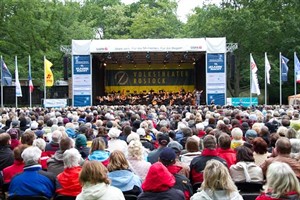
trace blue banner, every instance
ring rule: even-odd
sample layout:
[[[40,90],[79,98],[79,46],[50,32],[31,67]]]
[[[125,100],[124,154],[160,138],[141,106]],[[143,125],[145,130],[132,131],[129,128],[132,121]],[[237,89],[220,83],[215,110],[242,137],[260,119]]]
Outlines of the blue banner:
[[[235,106],[240,106],[249,107],[251,104],[255,106],[258,105],[258,98],[256,97],[252,97],[252,101],[251,98],[247,97],[239,98],[235,97],[237,98],[231,98],[232,105]]]
[[[224,105],[225,99],[225,94],[223,93],[209,93],[208,95],[207,93],[208,99],[208,100],[207,104],[210,105]]]
[[[207,54],[207,72],[210,73],[224,73],[225,71],[224,62],[225,64],[224,54],[222,53],[218,54]]]
[[[76,55],[74,56],[73,57],[73,70],[74,74],[91,74],[90,63],[90,55]]]
[[[91,105],[91,96],[89,95],[74,95],[74,105],[75,107],[79,107]]]

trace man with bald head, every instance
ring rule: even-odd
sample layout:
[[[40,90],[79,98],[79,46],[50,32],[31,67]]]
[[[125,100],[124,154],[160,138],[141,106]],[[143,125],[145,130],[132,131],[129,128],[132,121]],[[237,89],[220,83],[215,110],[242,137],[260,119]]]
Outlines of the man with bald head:
[[[272,157],[267,159],[260,167],[262,168],[264,174],[265,176],[269,165],[274,162],[283,162],[288,164],[293,170],[298,178],[300,178],[300,163],[294,159],[290,157],[291,149],[291,144],[289,139],[285,137],[282,137],[278,139],[275,145],[274,153],[276,157]]]

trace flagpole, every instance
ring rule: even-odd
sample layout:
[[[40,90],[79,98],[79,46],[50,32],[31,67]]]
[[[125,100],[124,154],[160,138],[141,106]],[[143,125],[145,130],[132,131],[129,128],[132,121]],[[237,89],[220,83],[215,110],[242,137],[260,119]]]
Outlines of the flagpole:
[[[15,87],[16,93],[15,91],[16,100],[15,105],[16,103],[16,108],[18,108],[18,99],[17,92],[16,79],[15,81]],[[15,69],[17,69],[17,56],[15,56]],[[16,71],[14,72],[16,73]],[[16,74],[15,75],[16,78]]]
[[[46,63],[45,62],[46,58],[44,55],[44,100],[43,104],[44,104],[46,97]]]
[[[267,105],[267,73],[266,64],[267,54],[265,51],[265,105]]]
[[[279,71],[280,75],[279,78],[280,76],[280,105],[282,105],[282,64],[281,51],[279,55],[280,61],[280,67]]]
[[[3,58],[1,54],[1,108],[3,108],[3,92],[4,94],[3,89]]]
[[[29,100],[30,106],[28,107],[32,108],[32,97],[30,85],[31,70],[31,59],[30,54],[28,58],[29,70],[28,84],[29,88]]]
[[[294,52],[294,104],[296,104],[296,100],[297,88],[297,84],[296,69],[296,64],[297,66],[296,59],[296,55],[297,57],[296,52]]]
[[[250,65],[250,106],[252,106],[252,89],[251,91],[252,85],[252,76],[251,61],[252,53],[250,53],[250,63],[249,61]]]

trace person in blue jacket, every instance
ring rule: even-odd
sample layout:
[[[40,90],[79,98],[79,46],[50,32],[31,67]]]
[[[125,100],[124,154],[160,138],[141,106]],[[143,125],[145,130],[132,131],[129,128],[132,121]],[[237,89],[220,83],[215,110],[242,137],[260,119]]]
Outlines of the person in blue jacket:
[[[41,166],[39,162],[41,155],[41,150],[37,147],[32,146],[25,149],[21,155],[25,164],[23,172],[14,176],[11,181],[8,191],[8,196],[11,197],[16,195],[21,196],[44,196],[50,199],[54,196],[55,190],[55,179],[56,179],[55,175],[49,172],[43,171]]]

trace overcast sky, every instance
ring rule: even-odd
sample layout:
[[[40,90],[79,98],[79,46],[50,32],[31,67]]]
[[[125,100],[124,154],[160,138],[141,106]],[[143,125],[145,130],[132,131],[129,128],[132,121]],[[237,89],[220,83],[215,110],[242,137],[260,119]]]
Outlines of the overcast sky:
[[[198,6],[200,6],[202,5],[204,1],[208,1],[206,0],[177,0],[178,2],[178,8],[177,13],[181,21],[186,22],[187,18],[186,17],[187,14],[191,13],[192,9]],[[121,0],[123,3],[128,4],[139,1],[137,0]],[[211,0],[212,3],[216,3],[220,2],[220,0]]]

